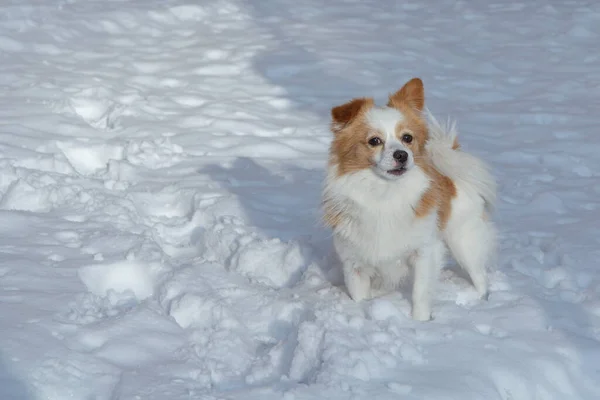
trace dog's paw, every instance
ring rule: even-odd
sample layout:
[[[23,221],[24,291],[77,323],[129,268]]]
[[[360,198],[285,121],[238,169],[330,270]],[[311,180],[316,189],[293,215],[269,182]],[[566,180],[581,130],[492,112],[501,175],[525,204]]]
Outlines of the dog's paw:
[[[352,270],[345,273],[345,281],[348,292],[351,298],[356,302],[367,300],[371,298],[371,287],[370,276],[363,274],[357,270]]]
[[[369,300],[372,298],[370,291],[354,290],[348,290],[349,298],[356,302],[360,302],[364,301]]]
[[[417,321],[421,321],[423,322],[430,321],[433,319],[431,313],[431,311],[427,309],[423,309],[415,308],[412,312],[412,318]]]

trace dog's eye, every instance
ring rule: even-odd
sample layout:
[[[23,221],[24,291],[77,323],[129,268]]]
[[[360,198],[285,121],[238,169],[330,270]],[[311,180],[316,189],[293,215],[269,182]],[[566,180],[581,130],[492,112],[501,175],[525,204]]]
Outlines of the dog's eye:
[[[404,134],[402,137],[402,141],[406,143],[411,143],[413,140],[413,136],[409,134]]]
[[[378,146],[382,144],[382,140],[378,137],[373,137],[368,140],[368,144],[373,147],[374,147]]]

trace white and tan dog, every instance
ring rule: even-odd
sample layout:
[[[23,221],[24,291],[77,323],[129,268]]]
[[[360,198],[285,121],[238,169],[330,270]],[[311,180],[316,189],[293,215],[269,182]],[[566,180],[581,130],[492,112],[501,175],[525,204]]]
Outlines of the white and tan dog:
[[[373,287],[394,288],[413,268],[412,317],[418,320],[429,320],[431,316],[431,297],[448,248],[455,259],[467,272],[480,296],[486,299],[488,295],[487,268],[495,252],[495,230],[489,216],[495,200],[496,184],[487,167],[481,160],[460,150],[454,126],[443,127],[432,117],[427,120],[424,115],[424,90],[422,81],[415,77],[390,97],[386,107],[376,107],[372,98],[358,98],[332,109],[331,131],[335,134],[331,146],[327,177],[323,194],[324,222],[333,229],[335,249],[342,263],[346,287],[355,301],[371,298]]]

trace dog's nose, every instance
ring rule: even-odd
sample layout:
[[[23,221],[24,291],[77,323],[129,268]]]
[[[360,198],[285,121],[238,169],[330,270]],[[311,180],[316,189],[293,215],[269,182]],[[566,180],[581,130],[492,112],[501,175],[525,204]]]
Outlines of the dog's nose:
[[[396,150],[395,152],[394,150],[393,157],[394,159],[401,163],[405,163],[408,159],[408,154],[406,151],[402,150]]]

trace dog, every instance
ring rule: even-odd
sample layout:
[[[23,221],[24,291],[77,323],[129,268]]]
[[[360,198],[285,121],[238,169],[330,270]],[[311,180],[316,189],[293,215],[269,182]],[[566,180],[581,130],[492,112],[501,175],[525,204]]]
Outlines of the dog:
[[[373,98],[356,98],[342,105],[332,108],[330,129],[333,134],[322,197],[324,223],[332,230],[335,251],[342,264],[345,285],[351,298],[357,302],[372,298],[375,288],[394,289],[412,272],[412,318],[419,321],[432,320],[431,303],[434,289],[449,250],[452,256],[468,274],[481,299],[488,299],[488,269],[495,255],[496,232],[491,217],[496,197],[496,183],[486,162],[460,149],[455,124],[441,125],[426,108],[423,81],[414,77],[391,95],[385,107],[375,106]]]

